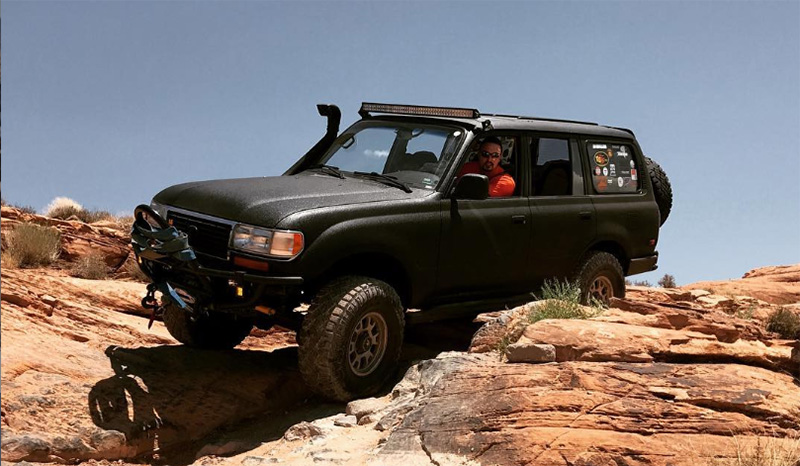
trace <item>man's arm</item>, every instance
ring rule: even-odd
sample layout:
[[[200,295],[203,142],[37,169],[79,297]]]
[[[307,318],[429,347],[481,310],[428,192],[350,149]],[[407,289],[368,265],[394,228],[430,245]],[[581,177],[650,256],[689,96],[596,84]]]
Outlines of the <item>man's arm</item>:
[[[499,177],[495,183],[490,183],[489,195],[492,197],[509,197],[513,195],[515,188],[515,181],[509,174],[505,174]]]

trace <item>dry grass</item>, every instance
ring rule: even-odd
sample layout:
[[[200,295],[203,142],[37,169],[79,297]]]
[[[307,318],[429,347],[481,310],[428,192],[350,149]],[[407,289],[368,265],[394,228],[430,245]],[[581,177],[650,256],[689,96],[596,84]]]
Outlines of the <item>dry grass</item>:
[[[780,439],[769,437],[759,437],[754,445],[744,445],[741,439],[735,437],[736,458],[714,458],[709,461],[709,466],[800,466],[800,437],[792,439]]]
[[[76,218],[85,223],[93,223],[104,220],[109,220],[116,221],[115,217],[109,212],[101,210],[89,210],[66,205],[68,206],[62,206],[49,210],[47,216],[54,219],[67,220]]]
[[[5,267],[12,267],[29,268],[49,265],[57,259],[61,250],[60,240],[61,236],[57,229],[30,223],[21,223],[7,234],[7,247],[3,257]]]
[[[130,278],[135,281],[144,283],[148,283],[153,282],[140,268],[136,261],[135,257],[132,253],[122,266],[122,272]]]
[[[101,253],[91,252],[88,254],[81,257],[73,263],[70,269],[70,275],[74,277],[82,278],[86,279],[99,280],[108,278],[108,268]]]

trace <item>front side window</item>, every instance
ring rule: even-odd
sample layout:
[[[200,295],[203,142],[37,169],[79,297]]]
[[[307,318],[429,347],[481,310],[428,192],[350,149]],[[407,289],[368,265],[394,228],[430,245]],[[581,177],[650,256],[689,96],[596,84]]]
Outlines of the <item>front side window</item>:
[[[382,123],[377,125],[357,126],[339,136],[320,162],[326,165],[333,166],[344,172],[378,173],[394,177],[408,186],[430,190],[435,189],[453,158],[462,139],[463,130],[420,125],[393,123]]]
[[[590,142],[587,146],[594,189],[596,193],[603,194],[628,193],[636,192],[639,188],[639,175],[638,168],[634,159],[631,146],[623,144]]]

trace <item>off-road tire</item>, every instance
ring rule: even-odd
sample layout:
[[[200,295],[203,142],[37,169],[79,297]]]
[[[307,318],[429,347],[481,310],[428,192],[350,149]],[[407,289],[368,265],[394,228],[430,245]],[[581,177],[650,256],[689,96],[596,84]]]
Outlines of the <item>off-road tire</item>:
[[[623,271],[619,261],[615,256],[609,253],[600,251],[593,251],[587,255],[578,267],[572,279],[580,286],[581,294],[581,304],[587,305],[592,304],[593,298],[607,304],[610,297],[625,298],[625,284]]]
[[[671,211],[673,199],[671,184],[665,172],[658,163],[648,157],[644,157],[651,182],[656,202],[659,208],[660,216],[660,225],[664,224]]]
[[[187,346],[205,349],[215,349],[220,350],[233,348],[243,341],[249,334],[254,324],[251,319],[226,314],[214,313],[207,316],[194,316],[174,303],[166,305],[163,316],[163,321],[168,331],[173,338]]]
[[[346,401],[376,393],[394,373],[402,346],[404,323],[404,315],[401,301],[395,290],[385,282],[369,278],[349,276],[337,279],[322,288],[310,306],[300,331],[298,358],[300,371],[306,384],[317,394],[336,401]],[[363,349],[361,353],[367,361],[373,361],[360,374],[351,359],[360,351],[355,347]],[[378,328],[379,342],[371,345],[363,338],[369,331],[364,328],[371,321],[374,328]],[[369,359],[373,347],[379,355]],[[383,322],[383,328],[373,324]],[[383,342],[383,350],[377,350]]]

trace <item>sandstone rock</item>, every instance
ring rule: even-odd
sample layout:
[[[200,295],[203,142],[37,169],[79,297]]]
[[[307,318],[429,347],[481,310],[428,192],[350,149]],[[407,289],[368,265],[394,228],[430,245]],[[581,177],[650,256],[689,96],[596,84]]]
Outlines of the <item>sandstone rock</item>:
[[[383,397],[381,398],[369,398],[351,401],[346,405],[346,414],[351,415],[359,419],[364,416],[378,412],[385,408],[389,403],[389,397]]]
[[[21,213],[17,210],[4,207],[2,211],[2,229],[4,233],[11,230],[17,225],[24,222],[54,227],[58,229],[61,234],[61,242],[62,250],[60,259],[68,262],[72,262],[90,253],[101,254],[107,266],[115,270],[121,266],[130,253],[130,241],[129,232],[115,229],[84,224],[80,221],[69,221],[54,219],[34,214]]]
[[[693,360],[700,362],[712,360],[735,361],[769,368],[796,371],[795,364],[791,362],[791,349],[787,346],[778,345],[768,346],[759,341],[738,340],[732,343],[721,342],[714,336],[692,331],[682,331],[594,321],[556,320],[544,320],[528,326],[522,335],[534,343],[552,344],[556,350],[556,360],[651,362],[658,360],[665,361],[676,360],[680,361]]]
[[[443,454],[459,455],[463,461],[477,461],[483,464],[574,464],[591,459],[596,464],[618,464],[691,465],[697,462],[696,452],[679,450],[678,446],[699,442],[710,447],[709,455],[731,453],[731,445],[724,440],[731,435],[746,437],[767,431],[777,436],[789,436],[800,420],[800,412],[796,411],[797,396],[792,377],[754,367],[719,364],[694,364],[569,362],[549,365],[505,364],[489,360],[476,360],[457,371],[442,373],[428,395],[416,400],[415,406],[391,432],[378,458],[417,457],[439,458]]]
[[[535,343],[523,336],[515,343],[508,346],[506,350],[506,355],[509,362],[518,362],[537,363],[554,362],[556,359],[556,351],[554,346],[549,344],[541,344]]]
[[[288,441],[308,440],[326,435],[326,431],[310,422],[303,421],[289,428],[284,435],[284,439]]]
[[[722,308],[731,307],[735,302],[730,298],[726,296],[723,296],[711,294],[709,295],[700,297],[696,299],[697,302],[707,307],[724,307]]]
[[[9,434],[2,437],[2,456],[4,460],[17,462],[24,459],[41,462],[46,461],[49,455],[51,448],[51,444],[39,436],[35,435],[13,435]]]
[[[483,353],[493,351],[499,348],[499,342],[507,335],[514,333],[514,329],[518,327],[524,314],[526,314],[532,305],[530,304],[507,311],[483,314],[474,319],[479,322],[483,321],[487,322],[474,334],[469,348],[469,352],[476,353]]]
[[[265,458],[267,457],[253,456],[246,456],[242,463],[243,466],[260,466],[270,464],[275,464],[280,463],[280,459],[273,457]]]
[[[40,296],[41,301],[46,304],[54,307],[59,303],[58,299],[55,298],[49,295],[44,295]]]
[[[98,429],[95,433],[91,435],[90,440],[91,446],[95,448],[96,450],[105,452],[122,451],[126,443],[126,436],[121,432],[113,430],[102,430]]]
[[[707,296],[711,294],[709,291],[701,289],[697,289],[688,291],[693,299],[698,299],[698,298]]]
[[[358,425],[359,420],[353,415],[348,415],[337,418],[334,422],[334,425],[341,427],[353,427]]]
[[[32,300],[24,296],[16,294],[8,293],[4,293],[0,292],[0,299],[2,300],[21,307],[26,307],[30,306],[33,302]]]
[[[661,291],[673,301],[690,301],[693,299],[693,295],[691,291],[678,288],[665,288]]]

